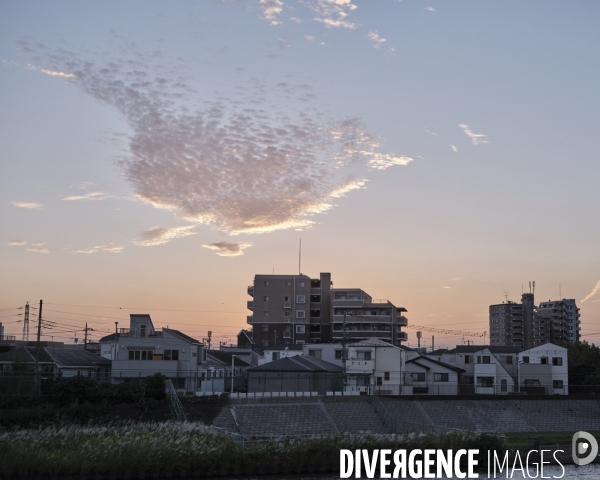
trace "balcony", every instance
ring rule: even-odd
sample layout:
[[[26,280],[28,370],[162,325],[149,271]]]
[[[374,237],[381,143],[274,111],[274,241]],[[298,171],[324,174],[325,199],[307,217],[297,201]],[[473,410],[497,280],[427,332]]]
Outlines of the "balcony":
[[[346,361],[346,374],[372,374],[374,371],[375,360],[356,360],[350,359]]]
[[[252,311],[253,311],[254,307],[254,301],[247,301],[247,308]]]
[[[291,309],[292,307],[291,301],[284,301],[284,305],[283,308],[286,309]]]
[[[16,336],[2,335],[0,335],[0,341],[14,341],[16,340]]]
[[[398,325],[401,326],[406,326],[408,325],[408,321],[406,317],[404,316],[400,316],[398,319]]]
[[[253,317],[254,316],[251,315],[247,316],[247,324],[248,324],[252,325],[253,323]]]
[[[407,332],[398,332],[398,341],[408,341],[408,336]]]
[[[254,294],[254,286],[249,286],[248,285],[247,290],[248,295],[252,296],[253,298]]]

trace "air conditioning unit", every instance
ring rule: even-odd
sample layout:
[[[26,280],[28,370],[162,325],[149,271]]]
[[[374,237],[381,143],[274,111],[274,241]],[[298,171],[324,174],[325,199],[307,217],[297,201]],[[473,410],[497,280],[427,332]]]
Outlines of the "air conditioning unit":
[[[282,308],[288,309],[292,308],[291,303],[291,301],[284,301],[284,307]]]

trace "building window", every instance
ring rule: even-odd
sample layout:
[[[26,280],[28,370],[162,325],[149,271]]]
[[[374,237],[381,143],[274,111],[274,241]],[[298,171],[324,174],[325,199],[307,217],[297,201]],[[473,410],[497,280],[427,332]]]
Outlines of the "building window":
[[[437,382],[448,382],[449,380],[449,374],[447,373],[435,373],[434,376],[434,381]]]
[[[523,356],[522,359],[523,359],[523,363],[529,363],[529,356]]]
[[[335,351],[335,359],[342,359],[343,354],[343,350],[337,349]]]
[[[146,336],[146,325],[141,325],[140,328],[140,336],[141,338],[145,338]]]
[[[305,344],[305,341],[303,340],[298,340],[297,339],[296,344]]]
[[[485,364],[490,364],[490,356],[483,356],[482,359],[482,363]]]
[[[390,379],[390,372],[384,372],[384,380],[389,381]]]
[[[556,389],[562,389],[563,387],[563,380],[554,380],[553,383],[553,388]]]
[[[262,342],[262,346],[265,347],[267,347],[269,343],[268,340],[263,340]]]
[[[309,349],[308,353],[309,355],[319,359],[322,358],[322,351],[319,349]]]
[[[465,364],[469,364],[472,363],[472,356],[470,355],[465,355]]]
[[[283,338],[291,338],[291,331],[288,326],[288,328],[284,329],[283,334]]]
[[[548,358],[546,357],[541,357],[541,364],[548,364]]]
[[[263,311],[263,315],[264,317],[268,317],[269,315],[269,311]]]
[[[269,325],[263,324],[262,327],[262,331],[265,332],[269,332]]]
[[[305,332],[305,325],[296,325],[296,333],[299,334],[304,334]]]
[[[478,377],[478,384],[477,386],[486,388],[490,388],[494,386],[494,381],[493,377]]]
[[[267,286],[265,287],[269,286],[269,281],[265,281],[264,284],[264,286]]]
[[[305,282],[301,281],[303,282],[299,282],[299,287],[303,287],[305,286]]]
[[[561,357],[553,357],[552,360],[552,365],[557,366],[562,366],[563,364],[563,358]]]
[[[512,364],[512,356],[500,356],[500,363],[503,364]]]
[[[501,392],[507,392],[507,380],[505,379],[501,379]]]
[[[297,310],[296,313],[296,318],[305,318],[305,310]]]
[[[377,378],[376,376],[376,383],[378,386],[382,385],[382,377],[378,376]]]
[[[371,351],[357,351],[357,360],[371,360]]]
[[[263,296],[263,301],[269,301],[269,296]]]
[[[286,281],[286,286],[290,287],[291,285],[291,281]]]
[[[178,360],[179,358],[179,350],[165,350],[164,353],[164,360]]]
[[[311,324],[310,327],[310,332],[313,333],[320,333],[321,331],[321,326],[317,324]]]
[[[321,295],[311,295],[310,297],[310,301],[313,303],[320,303],[321,301]]]
[[[310,316],[314,318],[320,318],[321,316],[321,310],[315,309],[311,309],[310,312]]]
[[[280,352],[273,352],[272,355],[272,360],[275,361],[280,359]]]
[[[153,351],[143,350],[129,350],[128,357],[129,360],[152,360],[153,355]]]
[[[296,303],[306,303],[306,296],[304,295],[297,295]]]
[[[412,377],[414,381],[419,382],[424,382],[425,380],[425,373],[411,373],[411,377]]]

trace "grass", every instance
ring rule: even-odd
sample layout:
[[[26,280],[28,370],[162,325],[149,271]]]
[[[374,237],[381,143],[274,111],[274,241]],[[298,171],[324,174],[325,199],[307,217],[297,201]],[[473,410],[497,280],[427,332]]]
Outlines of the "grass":
[[[536,437],[540,435],[542,444],[570,443],[574,434],[577,433],[574,431],[566,432],[520,432],[506,433],[505,435],[508,441],[508,445],[513,446],[524,446],[533,442]],[[588,431],[596,438],[600,438],[600,431]]]
[[[413,449],[438,448],[443,449],[480,448],[480,461],[487,457],[487,449],[502,450],[503,443],[498,437],[467,432],[455,432],[438,435],[432,432],[422,434],[392,435],[339,436],[250,441],[243,445],[198,423],[163,422],[159,423],[137,423],[103,426],[51,426],[34,429],[13,429],[0,432],[0,478],[61,478],[70,476],[80,478],[94,478],[98,476],[123,476],[133,478],[144,478],[158,474],[164,476],[186,472],[206,476],[334,471],[339,468],[339,449]]]

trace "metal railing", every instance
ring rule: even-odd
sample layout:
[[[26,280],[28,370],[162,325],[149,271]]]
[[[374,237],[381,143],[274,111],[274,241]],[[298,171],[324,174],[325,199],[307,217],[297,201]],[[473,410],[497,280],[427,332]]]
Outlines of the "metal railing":
[[[390,429],[390,433],[397,433],[397,425],[396,421],[392,416],[387,410],[381,401],[370,386],[369,386],[367,390],[367,397],[369,402],[377,413],[388,427]]]
[[[167,379],[165,382],[165,393],[169,401],[169,404],[174,417],[179,421],[187,421],[187,415],[180,400],[174,387],[171,380]]]

